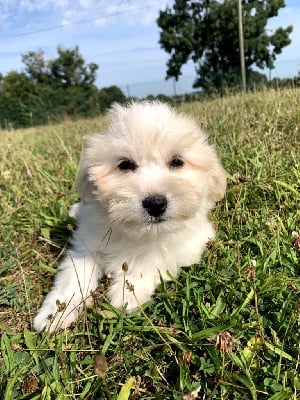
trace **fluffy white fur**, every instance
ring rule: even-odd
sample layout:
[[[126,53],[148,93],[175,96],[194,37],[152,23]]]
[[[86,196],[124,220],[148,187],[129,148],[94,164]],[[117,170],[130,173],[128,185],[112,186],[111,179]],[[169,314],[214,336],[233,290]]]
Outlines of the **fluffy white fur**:
[[[140,102],[125,106],[115,105],[110,112],[111,122],[106,132],[89,138],[81,160],[78,177],[78,190],[82,200],[70,210],[79,222],[71,240],[72,246],[59,266],[54,284],[34,320],[34,328],[38,331],[45,329],[52,331],[67,327],[76,320],[84,305],[92,302],[91,293],[96,289],[99,279],[105,274],[111,274],[111,283],[107,296],[114,307],[121,308],[126,303],[129,311],[149,300],[160,280],[160,275],[168,281],[170,275],[177,276],[180,267],[198,263],[207,241],[215,236],[214,228],[208,218],[208,213],[224,195],[226,184],[225,173],[212,146],[208,144],[206,136],[191,118],[178,113],[166,105],[158,102]],[[124,268],[124,262],[129,269]]]

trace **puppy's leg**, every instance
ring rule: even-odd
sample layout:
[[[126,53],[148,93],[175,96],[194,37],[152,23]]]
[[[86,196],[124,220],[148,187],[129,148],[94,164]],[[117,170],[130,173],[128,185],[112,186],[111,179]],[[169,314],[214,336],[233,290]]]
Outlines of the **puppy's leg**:
[[[108,297],[112,305],[117,308],[122,308],[127,302],[127,311],[131,311],[141,305],[150,300],[152,295],[154,292],[156,287],[159,282],[159,278],[158,274],[145,274],[138,272],[132,272],[117,276],[113,280],[112,284],[108,292]]]
[[[92,303],[91,293],[97,288],[98,282],[102,274],[94,259],[89,255],[74,251],[70,251],[60,265],[53,286],[44,301],[34,320],[33,325],[35,330],[40,331],[46,328],[50,332],[68,327],[69,325],[77,320],[79,314],[82,310],[84,305],[88,305]]]

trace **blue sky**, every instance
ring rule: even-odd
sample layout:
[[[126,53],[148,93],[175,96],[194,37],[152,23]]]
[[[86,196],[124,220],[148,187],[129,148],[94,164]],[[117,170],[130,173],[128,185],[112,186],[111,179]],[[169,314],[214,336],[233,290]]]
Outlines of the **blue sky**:
[[[23,71],[21,55],[29,51],[44,50],[46,59],[55,57],[57,45],[67,48],[78,45],[86,62],[96,62],[99,66],[97,84],[100,88],[116,84],[127,94],[141,96],[151,93],[179,93],[190,91],[195,76],[194,65],[190,63],[182,68],[183,76],[174,88],[173,81],[165,82],[166,63],[169,55],[163,51],[158,44],[159,32],[156,22],[159,9],[164,9],[167,4],[172,4],[172,0],[100,0],[0,0],[0,71],[3,75],[12,70]],[[297,75],[300,68],[300,0],[286,0],[286,7],[280,10],[279,16],[269,21],[268,29],[293,25],[292,42],[277,58],[272,76],[289,77]]]

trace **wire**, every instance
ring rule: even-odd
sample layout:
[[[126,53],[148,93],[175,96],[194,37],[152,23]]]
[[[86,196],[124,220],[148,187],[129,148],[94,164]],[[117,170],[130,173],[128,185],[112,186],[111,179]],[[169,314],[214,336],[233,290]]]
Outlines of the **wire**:
[[[72,16],[75,17],[80,11],[80,14],[86,14],[86,16],[91,13],[93,13],[93,14],[98,10],[103,9],[103,6],[99,7],[97,7],[86,9],[77,9]],[[50,21],[57,20],[58,16],[58,15],[54,14],[56,15],[51,14],[53,15],[46,18],[34,20],[35,25],[36,24],[43,24]],[[27,22],[26,24],[22,23],[6,29],[1,29],[1,33],[8,33],[13,31],[19,28],[24,28],[28,27],[28,26]],[[111,3],[110,5],[115,6],[119,6],[122,2],[122,0],[120,0],[115,3]]]
[[[37,30],[34,31],[24,32],[17,34],[10,35],[0,38],[0,41],[9,39],[14,38],[26,36],[36,34],[38,33],[50,31],[67,27],[82,24],[88,22],[90,22],[100,18],[108,18],[112,17],[126,14],[156,6],[158,5],[153,3],[154,4],[148,4],[147,6],[139,7],[124,11],[95,17],[91,18],[84,19],[79,21],[68,24],[61,24],[54,26]]]

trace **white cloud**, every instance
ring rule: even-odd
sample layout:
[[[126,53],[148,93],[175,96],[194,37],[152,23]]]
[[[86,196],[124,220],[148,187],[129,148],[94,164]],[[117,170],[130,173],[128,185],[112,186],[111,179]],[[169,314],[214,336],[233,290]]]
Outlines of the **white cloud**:
[[[71,23],[70,19],[63,19],[61,20],[61,24],[64,28],[65,27],[72,25],[72,21]]]
[[[102,27],[107,23],[107,19],[105,18],[98,18],[94,20],[94,23],[96,27]]]

